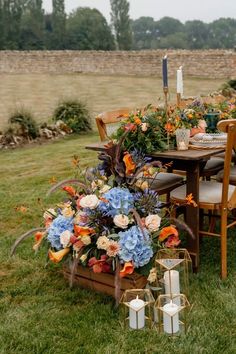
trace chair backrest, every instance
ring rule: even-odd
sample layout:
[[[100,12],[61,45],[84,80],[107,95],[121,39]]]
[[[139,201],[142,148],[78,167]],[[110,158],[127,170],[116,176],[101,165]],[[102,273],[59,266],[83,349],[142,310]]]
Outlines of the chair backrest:
[[[107,140],[110,135],[118,128],[119,124],[120,121],[123,120],[128,117],[129,113],[133,111],[133,110],[134,109],[125,107],[126,108],[121,108],[116,110],[103,112],[99,114],[96,118],[96,122],[101,141]]]
[[[236,119],[229,119],[225,120],[222,120],[218,122],[217,127],[220,131],[227,133],[227,141],[225,154],[224,169],[223,183],[222,194],[222,206],[223,208],[227,208],[228,204],[228,192],[229,186],[230,172],[232,155],[232,151],[236,149]],[[236,189],[235,187],[235,191],[231,199],[233,198],[234,199],[233,203],[236,202]]]

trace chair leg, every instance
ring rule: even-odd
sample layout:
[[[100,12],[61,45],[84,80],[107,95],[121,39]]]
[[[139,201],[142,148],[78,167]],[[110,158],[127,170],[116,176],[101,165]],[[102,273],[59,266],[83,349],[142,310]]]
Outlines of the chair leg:
[[[222,210],[221,221],[221,275],[222,279],[228,278],[227,277],[227,210]]]

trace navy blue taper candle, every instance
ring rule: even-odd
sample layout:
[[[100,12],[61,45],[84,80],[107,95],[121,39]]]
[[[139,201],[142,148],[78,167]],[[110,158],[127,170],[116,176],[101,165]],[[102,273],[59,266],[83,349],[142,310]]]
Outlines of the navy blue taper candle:
[[[166,54],[162,60],[162,65],[163,81],[163,85],[164,89],[166,87],[168,87],[168,79],[167,64],[167,56]]]

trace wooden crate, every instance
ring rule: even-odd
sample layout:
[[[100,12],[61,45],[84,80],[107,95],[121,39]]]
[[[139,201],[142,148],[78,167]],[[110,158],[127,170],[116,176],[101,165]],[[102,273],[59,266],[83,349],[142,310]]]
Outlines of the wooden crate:
[[[84,288],[109,295],[115,297],[115,275],[107,273],[94,273],[92,269],[87,268],[80,265],[79,264],[75,273],[73,283]],[[147,282],[147,278],[137,273],[128,276],[124,278],[121,278],[120,285],[120,297],[126,289],[141,289],[145,287]],[[63,270],[64,277],[68,280],[70,280],[71,274],[69,267],[68,268],[65,264]]]

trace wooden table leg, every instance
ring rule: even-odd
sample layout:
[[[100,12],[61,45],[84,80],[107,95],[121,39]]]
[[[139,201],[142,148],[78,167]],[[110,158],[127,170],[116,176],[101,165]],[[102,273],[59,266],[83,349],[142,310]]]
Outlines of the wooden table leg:
[[[198,272],[199,262],[199,207],[187,206],[186,211],[186,222],[194,234],[194,238],[189,237],[187,241],[187,248],[190,254],[193,261],[193,270]],[[197,161],[195,162],[188,162],[187,173],[186,178],[187,176],[186,184],[187,182],[187,195],[192,193],[195,202],[198,204],[199,198],[199,188],[200,166]]]

